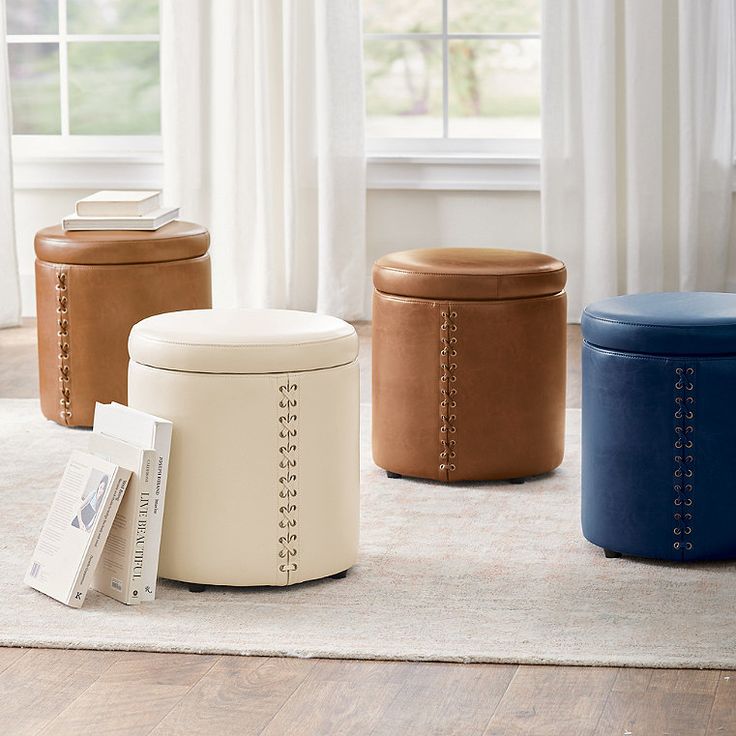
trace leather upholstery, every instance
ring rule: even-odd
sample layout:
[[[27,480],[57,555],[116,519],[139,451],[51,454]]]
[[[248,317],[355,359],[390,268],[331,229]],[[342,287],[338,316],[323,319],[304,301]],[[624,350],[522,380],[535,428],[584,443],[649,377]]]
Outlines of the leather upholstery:
[[[736,353],[736,299],[733,294],[700,292],[638,294],[602,300],[585,308],[582,320],[582,327],[585,338],[589,343],[615,350],[670,355],[720,355]]]
[[[565,288],[566,272],[563,262],[542,253],[497,249],[469,248],[428,248],[391,253],[381,258],[373,265],[373,283],[376,290],[394,295],[443,300],[483,300],[520,298],[558,294]]]
[[[35,266],[40,390],[42,413],[49,419],[68,426],[92,426],[95,401],[127,403],[127,338],[132,325],[150,315],[165,311],[210,307],[211,301],[210,259],[206,252],[195,257],[168,261],[107,265],[70,263],[63,260],[63,246],[59,243],[53,252],[54,257],[62,260],[53,263],[37,258]],[[68,233],[72,240],[70,261],[79,258],[75,233]],[[95,236],[104,242],[104,236],[119,234],[96,232]],[[90,246],[88,260],[96,260]],[[130,240],[139,234],[126,233],[125,237]],[[146,238],[148,250],[157,251]],[[42,248],[39,252],[49,255],[49,251]]]
[[[310,370],[351,363],[358,355],[358,337],[350,325],[335,317],[291,310],[251,310],[199,310],[155,315],[134,326],[129,339],[129,353],[132,360],[145,365],[176,370],[218,373],[269,373]]]
[[[736,496],[732,489],[733,417],[736,410],[736,338],[727,344],[728,312],[736,314],[736,294],[659,294],[640,299],[623,297],[588,306],[583,322],[582,530],[586,538],[598,546],[628,555],[678,561],[709,560],[736,557]],[[659,352],[667,345],[672,347],[673,355],[645,353],[645,329],[652,333],[652,344]],[[594,315],[614,316],[618,321],[612,330],[599,324]],[[591,344],[591,338],[601,342],[610,336],[615,348]],[[703,347],[715,346],[722,355],[701,354]],[[622,344],[636,346],[637,352],[620,350]],[[693,354],[684,354],[688,343],[694,346]],[[634,311],[637,305],[643,306],[640,318]]]
[[[66,231],[58,224],[41,230],[35,236],[35,256],[40,260],[52,263],[84,265],[114,265],[132,263],[151,263],[196,258],[207,253],[209,245],[209,233],[205,228],[189,222],[173,221],[155,231]]]
[[[414,298],[375,291],[373,297],[373,458],[379,466],[398,474],[447,481],[514,478],[541,474],[558,466],[563,459],[566,364],[566,296],[564,291],[534,298],[449,300]],[[493,250],[478,249],[477,272],[492,261]],[[387,259],[409,271],[417,261],[394,254]],[[508,276],[512,276],[506,250],[500,259]],[[444,251],[438,253],[438,269],[448,267]],[[520,256],[520,269],[528,269],[528,253]],[[469,253],[464,256],[465,268],[471,268]],[[431,258],[426,252],[422,257],[425,263]],[[378,283],[387,286],[379,274]]]
[[[287,585],[338,573],[351,567],[357,560],[359,525],[359,369],[355,359],[345,364],[325,369],[271,373],[198,372],[155,368],[131,360],[129,371],[130,405],[174,421],[159,572],[164,577],[195,583],[226,585]],[[263,345],[257,330],[248,338],[243,324],[251,323],[252,311],[244,323],[232,320],[232,333],[225,334],[220,314],[209,312],[221,344],[211,346],[213,368],[219,358],[229,368],[228,345],[238,344],[243,354],[251,342],[255,353],[272,353],[270,364],[283,355],[275,332],[268,347]],[[313,338],[325,323],[322,316],[313,315],[313,330],[300,312],[289,330],[283,316],[262,312],[258,324],[278,324],[286,345],[291,345],[301,324],[305,338]],[[185,341],[192,344],[205,324],[198,318],[193,335]],[[344,323],[341,333],[354,330]]]

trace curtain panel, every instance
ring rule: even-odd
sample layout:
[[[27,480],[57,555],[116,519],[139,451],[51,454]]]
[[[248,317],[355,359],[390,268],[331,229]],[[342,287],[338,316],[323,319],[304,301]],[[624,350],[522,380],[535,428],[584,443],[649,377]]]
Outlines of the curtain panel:
[[[733,159],[734,47],[734,0],[543,0],[542,47],[542,212],[544,249],[566,260],[569,271],[569,319],[577,322],[586,303],[616,294],[668,290],[726,290],[736,284],[728,275],[736,266],[731,237]]]
[[[5,17],[5,0],[0,0],[0,328],[20,325],[21,300],[15,239],[13,197],[13,179],[11,145],[12,122]]]
[[[361,19],[359,0],[162,0],[162,122],[166,199],[182,206],[182,215],[209,227],[212,237],[214,306],[290,308],[321,311],[350,319],[364,317],[366,256],[365,245],[365,180]]]

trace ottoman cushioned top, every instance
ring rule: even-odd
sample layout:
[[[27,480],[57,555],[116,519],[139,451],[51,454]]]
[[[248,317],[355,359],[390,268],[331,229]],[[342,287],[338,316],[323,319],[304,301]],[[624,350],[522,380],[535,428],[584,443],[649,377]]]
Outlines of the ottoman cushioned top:
[[[117,230],[95,231],[65,231],[60,225],[44,228],[37,233],[35,239],[35,252],[38,259],[42,261],[75,265],[105,265],[165,262],[200,257],[208,251],[209,235],[205,228],[188,222],[174,221],[154,231],[129,231]]]
[[[522,298],[557,294],[565,288],[566,270],[562,262],[548,255],[532,252],[483,248],[428,248],[403,251],[389,254],[376,261],[373,268],[373,284],[378,291],[393,295],[433,299],[484,300]]]
[[[327,368],[351,363],[357,357],[358,339],[353,326],[335,317],[291,310],[190,310],[152,316],[134,325],[129,338],[129,351],[132,361],[157,368],[202,373],[279,373]]]
[[[583,337],[590,344],[607,349],[639,353],[670,355],[713,355],[736,354],[736,294],[700,292],[656,293],[630,295],[603,300],[587,306],[581,321]]]

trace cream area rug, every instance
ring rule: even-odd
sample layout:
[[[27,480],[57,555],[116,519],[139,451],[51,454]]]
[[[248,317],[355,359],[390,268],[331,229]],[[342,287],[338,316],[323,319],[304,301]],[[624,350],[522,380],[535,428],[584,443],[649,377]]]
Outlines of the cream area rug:
[[[566,459],[560,470],[522,485],[499,483],[445,485],[409,480],[389,480],[371,461],[369,441],[370,406],[363,406],[362,529],[360,562],[344,580],[325,580],[288,588],[210,589],[196,595],[179,583],[161,582],[157,601],[129,608],[92,591],[81,610],[72,610],[23,585],[23,575],[69,451],[86,447],[88,432],[61,428],[43,419],[34,400],[2,400],[0,410],[0,644],[11,645],[351,658],[685,667],[736,668],[736,563],[681,565],[629,559],[605,559],[602,551],[582,539],[579,523],[580,411],[569,410]]]

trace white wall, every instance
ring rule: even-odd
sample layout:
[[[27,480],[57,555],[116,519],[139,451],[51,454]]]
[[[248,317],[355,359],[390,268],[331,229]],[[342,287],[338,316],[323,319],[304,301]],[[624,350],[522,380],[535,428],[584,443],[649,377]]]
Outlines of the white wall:
[[[540,205],[538,192],[522,192],[370,190],[367,199],[367,236],[369,263],[387,252],[412,248],[438,246],[486,246],[531,250],[540,248]],[[76,200],[90,193],[86,190],[57,190],[21,189],[15,193],[16,229],[23,298],[23,312],[25,316],[35,315],[33,238],[36,231],[48,225],[60,222],[61,218],[72,211]]]

